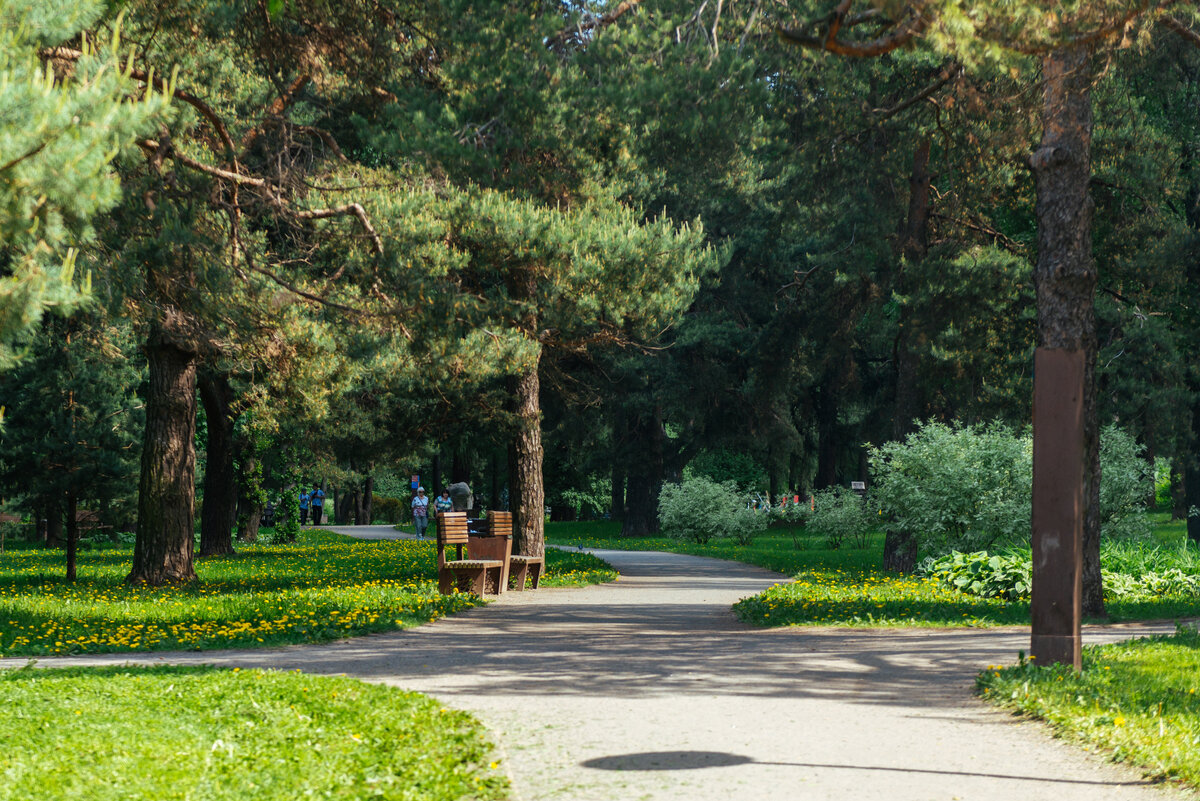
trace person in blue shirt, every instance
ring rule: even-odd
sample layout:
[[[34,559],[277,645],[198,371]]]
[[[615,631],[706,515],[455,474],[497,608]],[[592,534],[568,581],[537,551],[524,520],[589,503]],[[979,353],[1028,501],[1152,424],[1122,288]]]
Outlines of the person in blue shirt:
[[[309,505],[309,494],[302,489],[299,492],[299,505],[300,525],[302,526],[307,524]]]
[[[322,524],[323,506],[325,495],[319,484],[314,484],[314,488],[310,494],[310,500],[312,516],[312,522],[314,526],[318,526]]]

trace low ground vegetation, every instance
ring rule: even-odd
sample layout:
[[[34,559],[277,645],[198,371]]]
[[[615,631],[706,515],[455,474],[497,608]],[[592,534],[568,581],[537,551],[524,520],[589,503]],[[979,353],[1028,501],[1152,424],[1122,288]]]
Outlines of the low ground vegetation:
[[[725,538],[702,544],[666,537],[620,538],[618,524],[610,522],[550,524],[547,529],[548,541],[566,545],[627,550],[659,550],[728,559],[773,569],[792,578],[734,606],[739,618],[757,625],[956,626],[1027,625],[1030,618],[1027,594],[971,592],[938,575],[905,576],[880,569],[883,534],[871,533],[865,548],[830,548],[826,537],[803,528],[769,529],[745,546]],[[1105,558],[1112,571],[1131,576],[1163,571],[1168,563],[1190,575],[1200,575],[1200,551],[1185,544],[1184,528],[1178,523],[1155,523],[1152,539],[1106,545]],[[1106,606],[1111,621],[1184,618],[1200,615],[1200,596],[1174,591],[1113,595]],[[1022,573],[1016,569],[1017,577],[1002,576],[1016,586]]]
[[[37,548],[10,550],[0,557],[0,656],[268,646],[302,642],[317,642],[417,625],[480,603],[471,595],[442,596],[437,593],[435,548],[431,541],[359,541],[316,530],[303,530],[295,543],[244,544],[235,556],[197,560],[200,581],[182,586],[154,588],[125,585],[131,557],[129,546],[92,550],[79,555],[79,580],[73,583],[61,579],[61,552]],[[574,585],[614,580],[616,572],[589,554],[549,552],[544,586]]]
[[[1065,666],[1039,667],[1023,659],[1014,667],[991,667],[977,678],[979,690],[985,699],[1027,715],[1043,719],[1063,735],[1102,750],[1115,760],[1141,767],[1151,778],[1180,780],[1194,787],[1200,787],[1200,698],[1200,636],[1193,627],[1171,635],[1083,649],[1083,671],[1077,674]]]
[[[251,797],[265,801],[305,798],[372,798],[411,801],[498,801],[509,797],[509,785],[481,725],[469,715],[444,708],[432,698],[348,679],[278,672],[203,669],[122,667],[94,669],[21,669],[0,672],[0,705],[15,724],[4,729],[0,801],[36,798],[45,801],[85,798],[97,801],[140,798],[221,801]]]

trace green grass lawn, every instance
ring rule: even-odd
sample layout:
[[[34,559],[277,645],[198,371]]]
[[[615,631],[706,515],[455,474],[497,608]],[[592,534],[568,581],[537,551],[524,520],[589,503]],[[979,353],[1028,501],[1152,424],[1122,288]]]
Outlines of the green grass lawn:
[[[551,523],[547,528],[547,541],[558,544],[622,550],[658,550],[728,559],[766,567],[792,578],[735,605],[735,611],[744,621],[765,626],[800,625],[879,626],[965,626],[1028,625],[1029,602],[983,598],[954,590],[936,579],[905,576],[882,571],[882,535],[873,536],[867,548],[826,549],[822,540],[801,530],[770,529],[745,547],[727,539],[702,545],[661,537],[621,539],[617,522],[600,521],[577,523]],[[1111,620],[1171,619],[1200,616],[1200,599],[1165,597],[1113,601],[1107,604]],[[1155,530],[1161,545],[1175,548],[1183,535],[1179,524],[1166,524]]]
[[[213,801],[377,798],[410,801],[498,801],[509,797],[509,785],[480,723],[465,713],[448,710],[429,697],[347,679],[278,672],[200,669],[123,667],[96,669],[28,669],[0,671],[0,703],[9,725],[0,728],[0,801],[64,801],[87,798],[91,801]]]
[[[197,560],[198,581],[189,585],[159,588],[131,587],[123,582],[131,563],[131,547],[80,552],[77,583],[63,580],[63,552],[43,549],[10,550],[0,557],[0,656],[265,646],[320,641],[417,625],[481,602],[472,595],[440,596],[436,590],[436,556],[433,541],[359,541],[323,531],[303,530],[297,543],[241,545],[235,556]],[[613,580],[616,572],[587,553],[547,553],[547,575],[542,586],[571,585]]]
[[[1179,634],[1083,649],[1083,671],[1077,675],[1064,666],[1036,667],[1029,663],[1013,667],[993,667],[981,674],[977,681],[981,694],[990,701],[1045,720],[1062,735],[1098,748],[1116,760],[1135,764],[1153,778],[1180,780],[1200,788],[1200,652],[1200,638],[1194,629],[1181,629]]]

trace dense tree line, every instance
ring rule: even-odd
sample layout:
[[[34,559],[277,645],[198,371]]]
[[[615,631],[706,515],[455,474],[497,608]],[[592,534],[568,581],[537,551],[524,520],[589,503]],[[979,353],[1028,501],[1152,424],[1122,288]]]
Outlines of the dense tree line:
[[[1085,357],[1089,460],[1099,425],[1117,421],[1176,476],[1179,515],[1200,506],[1196,134],[1200,56],[1188,9],[1111,3],[1048,12],[1035,4],[901,4],[715,2],[536,3],[522,11],[456,0],[433,3],[220,2],[125,3],[120,21],[85,3],[50,23],[37,4],[3,0],[0,18],[23,21],[3,69],[32,86],[50,85],[63,101],[40,112],[13,81],[0,103],[47,119],[7,130],[1,155],[0,361],[22,364],[2,376],[4,491],[44,518],[74,523],[66,507],[83,502],[138,525],[133,581],[189,581],[196,520],[203,555],[221,555],[255,534],[266,499],[318,480],[337,488],[336,518],[369,522],[376,483],[417,472],[433,481],[468,480],[487,505],[509,504],[517,514],[518,549],[541,550],[543,505],[559,516],[612,513],[630,536],[656,531],[659,489],[688,470],[732,469],[763,493],[803,493],[867,478],[867,446],[905,437],[919,420],[1028,423],[1034,394],[1034,348],[1068,340]],[[49,459],[37,444],[66,426],[89,427],[87,455]],[[69,103],[83,110],[69,137],[48,134]],[[908,545],[889,541],[891,564],[904,567]],[[65,321],[41,310],[88,308]]]

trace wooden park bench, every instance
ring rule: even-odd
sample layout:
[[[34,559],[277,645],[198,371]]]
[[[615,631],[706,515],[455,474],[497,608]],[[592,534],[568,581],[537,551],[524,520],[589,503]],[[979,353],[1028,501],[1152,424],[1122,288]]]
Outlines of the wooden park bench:
[[[470,538],[466,512],[442,512],[437,515],[437,547],[438,589],[441,594],[451,594],[456,588],[484,596],[488,583],[489,572],[493,574],[493,585],[498,593],[505,562],[500,559],[480,559],[464,558],[464,548],[469,546]],[[456,547],[456,558],[448,561],[446,553],[448,547]],[[467,556],[471,556],[468,549]]]
[[[544,569],[544,557],[538,557],[515,554],[510,554],[507,587],[515,591],[524,591],[527,576],[531,581],[533,589],[537,589]],[[493,511],[488,513],[489,525],[492,535],[503,534],[512,535],[512,512]]]

